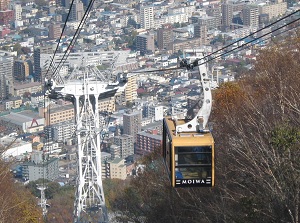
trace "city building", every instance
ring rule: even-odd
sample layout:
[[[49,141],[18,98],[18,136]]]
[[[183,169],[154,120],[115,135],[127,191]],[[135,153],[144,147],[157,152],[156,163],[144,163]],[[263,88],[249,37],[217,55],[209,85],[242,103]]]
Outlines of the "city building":
[[[191,18],[191,22],[195,24],[198,24],[200,26],[206,26],[208,30],[213,29],[215,29],[219,27],[220,26],[219,19],[217,17],[207,16],[192,16]]]
[[[134,111],[136,112],[128,113],[124,114],[123,117],[123,133],[129,135],[133,136],[134,138],[134,142],[136,142],[136,139],[137,133],[141,131],[141,125],[142,115],[141,111]]]
[[[206,25],[202,25],[199,21],[198,23],[194,24],[194,38],[199,38],[200,40],[201,45],[203,45],[207,44],[207,27]]]
[[[259,23],[259,11],[257,6],[255,5],[245,5],[243,11],[243,25],[248,26],[254,27],[258,27]]]
[[[15,96],[17,97],[9,97],[9,99],[6,99],[2,101],[2,105],[4,105],[4,110],[6,110],[20,108],[20,107],[22,103],[22,98],[19,96]]]
[[[8,126],[12,128],[13,129],[17,129],[22,132],[26,133],[30,133],[43,131],[44,125],[44,118],[40,118],[37,113],[30,110],[26,110],[17,113],[11,112],[10,113],[0,117],[0,120]]]
[[[90,66],[95,66],[114,63],[114,66],[116,70],[118,70],[120,66],[126,66],[128,63],[128,58],[130,54],[130,50],[123,50],[119,51],[104,51],[96,52],[98,51],[88,52],[72,53],[68,54],[68,60],[66,60],[64,64],[66,67],[73,68],[77,68],[77,67],[82,65],[83,58],[84,60],[85,65]],[[40,60],[35,62],[39,62],[39,67],[44,66],[48,61],[48,67],[50,64],[50,62],[53,55],[53,50],[49,46],[49,52],[42,53],[42,47],[40,50],[40,56],[36,58]],[[59,64],[63,57],[65,56],[64,53],[56,53],[55,57],[53,61],[54,64]],[[46,49],[43,50],[47,51]],[[38,55],[38,51],[37,54],[35,55]],[[126,67],[129,68],[130,66]],[[132,67],[135,68],[135,66]]]
[[[196,46],[200,46],[201,44],[201,39],[199,38],[192,38],[188,39],[178,39],[174,41],[170,44],[169,49],[170,50],[174,53],[177,53],[179,50],[183,52],[186,49],[190,49],[195,47]]]
[[[149,29],[154,28],[154,7],[152,6],[142,6],[140,9],[140,24],[142,29]]]
[[[115,97],[112,97],[108,98],[102,99],[98,101],[98,106],[99,112],[104,112],[111,113],[115,112]]]
[[[26,93],[31,93],[38,92],[42,91],[42,84],[39,82],[31,82],[25,83],[19,82],[15,82],[13,88],[12,95],[17,96],[23,96],[25,92]]]
[[[53,46],[51,45],[48,45],[44,46],[36,47],[34,50],[34,79],[35,81],[39,81],[43,80],[42,74],[42,70],[44,70],[46,65],[45,62],[47,61],[41,61],[41,55],[44,54],[48,54],[53,55],[54,51]],[[50,61],[49,59],[51,58],[48,58],[48,62],[50,66],[51,59]]]
[[[222,26],[225,31],[227,29],[230,28],[232,22],[233,16],[233,4],[231,3],[224,3],[221,5],[222,15]]]
[[[14,75],[15,79],[21,81],[25,81],[33,72],[33,67],[31,61],[17,60],[15,61],[14,62]]]
[[[78,0],[77,1],[73,3],[70,13],[70,20],[79,21],[83,18],[84,12],[83,2]]]
[[[62,32],[60,25],[61,24],[50,24],[49,27],[49,39],[56,39],[60,38],[61,34],[61,30]]]
[[[262,4],[258,6],[259,8],[259,14],[265,14],[269,15],[269,20],[273,19],[285,14],[287,10],[287,2],[283,2],[282,0],[278,1],[276,2],[278,3],[274,3]]]
[[[36,152],[32,154],[31,161],[32,162],[25,162],[21,164],[22,171],[22,179],[26,181],[28,180],[31,181],[35,181],[39,179],[44,179],[52,181],[56,180],[59,176],[59,173],[58,158],[52,158],[48,160],[43,161],[43,152],[39,151],[36,151]]]
[[[13,81],[13,57],[4,57],[0,56],[0,99],[2,100],[6,98],[12,93]]]
[[[121,151],[120,146],[114,145],[114,144],[109,147],[109,153],[111,154],[111,158],[113,159],[122,157],[121,156],[121,153],[120,155]]]
[[[154,121],[158,121],[163,119],[164,117],[164,108],[163,106],[153,105],[148,105],[147,107],[146,105],[145,112],[146,113],[145,117],[149,118],[153,118]]]
[[[140,53],[142,56],[148,52],[150,52],[154,53],[155,51],[154,39],[154,35],[152,34],[141,34],[137,36],[136,37],[136,50],[141,52]]]
[[[10,0],[0,0],[0,25],[9,25],[9,24],[14,18],[14,11],[12,10],[10,10]]]
[[[137,98],[137,77],[135,76],[129,76],[128,78],[126,87],[124,91],[119,94],[116,95],[116,102],[119,104],[125,105],[128,103],[133,103]]]
[[[2,158],[16,157],[18,156],[32,152],[32,144],[31,142],[27,142],[15,137],[16,136],[5,136],[1,138],[0,139],[0,146],[3,153],[1,154]]]
[[[107,175],[109,178],[114,179],[118,179],[125,180],[127,176],[126,166],[125,163],[125,159],[121,158],[115,158],[114,160],[110,161],[107,162],[109,173]]]
[[[49,138],[56,142],[63,142],[65,143],[69,141],[70,140],[74,139],[76,127],[75,122],[72,118],[72,120],[62,122],[47,126],[46,128],[45,126],[45,134],[49,136]]]
[[[155,132],[153,132],[157,134],[153,134],[146,132],[139,132],[137,135],[136,150],[136,154],[141,155],[146,155],[152,152],[156,149],[157,149],[161,148],[162,140],[162,135],[158,135],[156,130]]]
[[[15,3],[14,6],[14,17],[15,21],[21,21],[22,19],[22,5],[17,3]]]
[[[171,24],[165,24],[167,25],[163,25],[161,29],[160,27],[157,31],[157,39],[158,47],[160,50],[165,49],[167,49],[169,44],[173,41],[173,32],[172,30],[173,28]]]
[[[128,77],[127,85],[125,89],[124,94],[125,103],[129,102],[132,103],[137,99],[137,87],[138,89],[137,82],[137,76],[130,76],[132,77]]]
[[[125,158],[129,156],[134,154],[134,138],[132,135],[128,135],[124,134],[120,136],[115,136],[113,140],[114,145],[116,145],[116,147],[113,147],[113,154],[111,150],[111,153],[113,158],[116,157]],[[119,148],[119,152],[118,150]]]
[[[52,104],[44,108],[40,107],[39,109],[39,113],[40,117],[45,117],[45,126],[51,125],[55,124],[60,123],[71,120],[75,118],[74,113],[74,107],[71,103],[71,105],[56,105]],[[47,113],[49,112],[50,114]]]
[[[219,30],[220,26],[221,28],[222,20],[221,5],[217,4],[212,4],[214,5],[210,5],[212,6],[206,10],[206,13],[207,15],[215,18],[215,25]]]
[[[42,92],[34,92],[36,93],[32,93],[30,97],[31,101],[32,106],[33,105],[38,105],[41,101],[43,104],[44,100],[44,93]]]
[[[10,0],[0,0],[0,11],[4,11],[9,9],[9,6]]]

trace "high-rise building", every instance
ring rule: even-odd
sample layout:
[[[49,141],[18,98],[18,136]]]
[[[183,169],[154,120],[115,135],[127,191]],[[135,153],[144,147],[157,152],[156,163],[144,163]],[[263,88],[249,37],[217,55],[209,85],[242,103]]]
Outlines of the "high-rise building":
[[[221,5],[222,13],[222,25],[223,29],[225,29],[229,28],[232,22],[233,16],[233,4],[231,3],[225,3]]]
[[[202,44],[206,44],[207,42],[207,26],[205,25],[201,25],[201,23],[196,23],[198,24],[194,24],[194,38],[200,38],[201,45]]]
[[[215,18],[215,25],[218,29],[221,25],[222,19],[221,6],[218,4],[214,4],[216,5],[212,5],[212,7],[208,8],[206,11],[207,15]]]
[[[145,29],[149,29],[154,28],[154,7],[152,6],[142,6],[140,9],[140,20],[141,28]]]
[[[255,27],[258,27],[259,23],[259,14],[258,7],[254,5],[245,5],[243,11],[243,25]]]
[[[127,81],[127,85],[124,91],[120,94],[116,96],[116,100],[118,104],[126,105],[128,103],[133,103],[137,98],[137,87],[138,89],[137,81],[137,77],[135,76],[130,76]]]
[[[79,21],[83,18],[84,13],[84,9],[83,4],[81,1],[77,0],[77,2],[73,3],[70,13],[70,20]]]
[[[136,37],[136,50],[139,51],[140,51],[141,55],[143,55],[148,52],[154,52],[155,50],[154,39],[154,35],[152,34],[141,34]]]
[[[34,49],[34,79],[35,81],[39,81],[43,79],[42,74],[42,67],[44,70],[43,66],[46,66],[39,63],[41,63],[41,54],[53,54],[54,52],[53,46],[51,45],[47,45],[45,46],[41,46]],[[48,60],[49,66],[51,61],[49,61]]]
[[[0,57],[0,98],[1,100],[6,98],[10,95],[8,94],[12,94],[13,88],[13,57]]]
[[[172,25],[170,24],[165,24],[167,25],[163,25],[162,28],[158,29],[157,32],[157,36],[158,48],[161,49],[168,49],[169,44],[173,41],[173,36]]]
[[[141,111],[134,111],[136,112],[124,114],[123,117],[123,133],[129,135],[133,136],[134,138],[134,142],[136,142],[136,137],[138,132],[139,133],[141,130],[141,125],[142,115]]]
[[[126,103],[129,102],[135,102],[133,101],[137,99],[137,87],[138,89],[137,82],[137,77],[135,76],[130,76],[132,77],[128,77],[128,80],[127,85],[124,92],[125,94],[125,99]]]
[[[0,0],[0,11],[5,11],[9,9],[9,6],[10,0]]]
[[[152,152],[156,149],[161,147],[162,139],[162,135],[155,134],[151,134],[146,132],[141,132],[137,134],[137,144],[136,148],[137,148],[136,154],[141,155],[143,155],[148,154]]]
[[[49,39],[56,39],[60,37],[61,35],[62,30],[61,29],[60,24],[50,24],[49,27]]]
[[[33,70],[31,61],[17,60],[15,61],[14,62],[14,76],[16,80],[23,81],[31,75]]]
[[[117,154],[118,154],[120,158],[125,158],[129,156],[134,154],[134,138],[132,135],[128,135],[124,134],[120,136],[115,136],[114,139],[114,143],[117,147],[118,151],[115,150],[113,155],[111,153],[112,157],[117,157],[116,153]]]
[[[15,4],[14,7],[14,17],[16,21],[21,21],[22,19],[22,8],[21,4]]]

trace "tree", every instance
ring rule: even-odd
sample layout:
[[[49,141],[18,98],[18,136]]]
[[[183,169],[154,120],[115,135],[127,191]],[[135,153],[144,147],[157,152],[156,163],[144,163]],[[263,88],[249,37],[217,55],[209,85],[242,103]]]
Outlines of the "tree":
[[[42,214],[40,209],[37,205],[37,201],[33,195],[27,190],[22,186],[18,184],[14,183],[9,167],[10,163],[5,163],[2,159],[0,162],[0,222],[13,223],[36,223],[42,218]],[[2,148],[1,152],[7,149],[6,148]]]
[[[13,47],[13,51],[17,51],[18,56],[19,55],[22,54],[21,47],[20,43],[16,43]]]
[[[27,54],[31,53],[31,49],[27,47],[21,47],[21,51],[23,54]]]
[[[237,84],[243,91],[242,101],[231,104],[231,110],[221,100],[216,102],[215,106],[219,111],[214,113],[217,126],[213,128],[215,132],[216,148],[222,148],[217,155],[226,160],[217,162],[223,173],[220,179],[228,179],[222,190],[223,196],[227,198],[227,207],[231,207],[226,210],[226,217],[241,222],[252,222],[258,219],[262,222],[299,222],[299,186],[300,182],[299,165],[300,146],[299,133],[299,117],[300,111],[299,86],[300,82],[299,73],[299,37],[262,52],[255,66],[255,70]],[[240,95],[233,94],[233,99]],[[236,211],[237,206],[242,211]]]

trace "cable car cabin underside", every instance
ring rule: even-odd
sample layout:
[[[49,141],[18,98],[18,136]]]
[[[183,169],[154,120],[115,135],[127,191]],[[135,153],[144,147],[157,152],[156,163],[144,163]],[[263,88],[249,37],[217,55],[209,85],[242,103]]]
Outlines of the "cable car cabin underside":
[[[168,117],[163,120],[163,155],[168,172],[171,181],[172,187],[210,187],[214,186],[214,140],[210,132],[184,132],[176,133],[176,125],[181,125],[189,122],[191,120],[176,120]]]

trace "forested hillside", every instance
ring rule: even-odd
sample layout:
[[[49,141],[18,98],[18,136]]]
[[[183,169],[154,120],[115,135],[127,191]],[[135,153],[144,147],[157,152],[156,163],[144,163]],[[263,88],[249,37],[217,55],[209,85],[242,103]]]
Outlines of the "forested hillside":
[[[35,223],[42,222],[42,214],[40,209],[37,205],[37,201],[33,195],[21,185],[14,183],[12,175],[10,171],[7,163],[0,162],[0,223]]]
[[[213,113],[210,120],[214,123],[213,130],[216,146],[216,186],[212,188],[201,188],[171,189],[159,152],[147,158],[148,167],[145,172],[134,179],[126,189],[115,196],[109,202],[112,209],[119,212],[117,222],[172,222],[176,223],[187,222],[191,223],[208,222],[250,222],[285,222],[298,223],[300,215],[300,122],[300,38],[297,37],[272,46],[260,52],[254,69],[243,75],[239,81],[222,85],[214,94]]]

